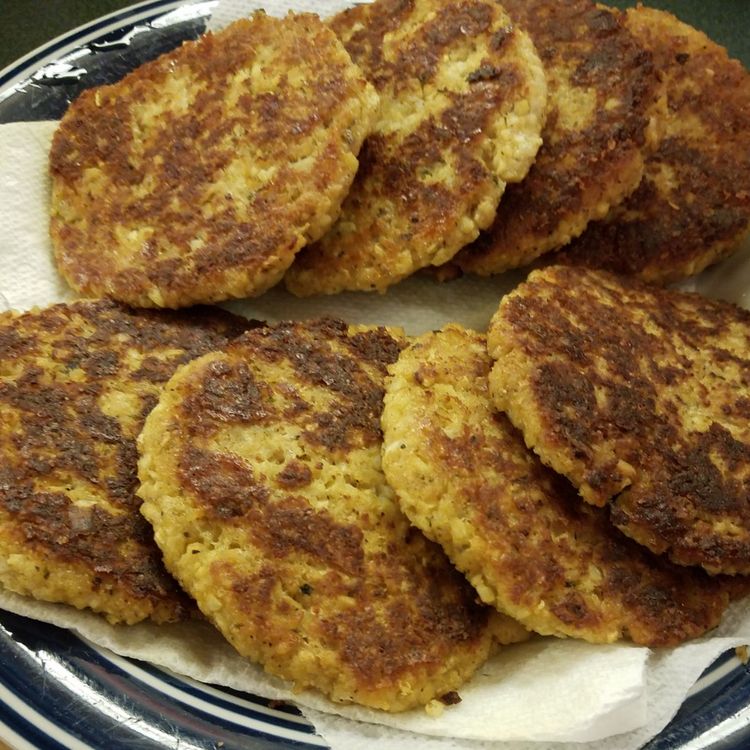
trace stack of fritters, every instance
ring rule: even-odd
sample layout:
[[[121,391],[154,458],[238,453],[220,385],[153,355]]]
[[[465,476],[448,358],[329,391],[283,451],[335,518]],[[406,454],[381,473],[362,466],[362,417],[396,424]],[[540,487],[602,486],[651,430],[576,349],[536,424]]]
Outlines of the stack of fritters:
[[[504,414],[497,412],[489,393],[488,378],[492,364],[483,335],[451,325],[439,332],[423,335],[404,351],[390,372],[383,416],[384,441],[383,468],[406,514],[427,536],[441,544],[457,567],[464,572],[483,599],[540,634],[577,637],[593,642],[610,642],[625,637],[650,646],[672,645],[701,634],[716,625],[729,601],[729,589],[699,569],[682,568],[658,557],[627,538],[609,523],[606,512],[580,502],[572,485],[542,464]],[[506,358],[501,355],[497,367],[512,379],[518,372],[505,366]]]
[[[284,277],[287,289],[299,296],[354,290],[381,291],[423,268],[443,267],[436,276],[450,278],[461,271],[492,275],[555,255],[554,262],[609,269],[661,282],[685,278],[736,250],[750,223],[750,74],[721,47],[667,13],[640,7],[625,13],[585,0],[505,0],[377,0],[347,9],[325,22],[310,14],[291,14],[280,20],[258,13],[144,65],[117,84],[87,91],[71,105],[56,133],[51,155],[52,195],[51,235],[59,270],[75,290],[142,306],[177,307],[262,294]]]
[[[136,438],[163,386],[180,364],[218,347],[249,326],[245,320],[214,309],[197,309],[186,314],[134,311],[107,301],[83,301],[20,314],[9,313],[0,317],[0,584],[7,589],[46,601],[65,602],[80,608],[88,607],[105,615],[112,622],[134,623],[148,617],[158,622],[178,619],[188,611],[188,600],[164,569],[149,526],[138,513],[136,462]]]
[[[627,27],[652,55],[661,80],[662,100],[654,115],[658,146],[647,155],[644,178],[635,192],[621,205],[613,209],[604,220],[591,225],[583,235],[562,252],[549,256],[552,263],[576,264],[631,275],[661,283],[678,280],[699,272],[738,248],[750,225],[750,76],[740,62],[728,58],[727,52],[701,33],[667,13],[643,7],[627,11]]]
[[[471,676],[495,647],[537,633],[606,643],[622,638],[652,646],[673,645],[712,629],[750,571],[750,312],[575,266],[607,266],[662,282],[694,273],[733,249],[747,228],[750,205],[750,77],[717,46],[667,14],[642,8],[622,14],[585,0],[507,0],[507,9],[487,0],[379,0],[344,11],[325,24],[312,15],[253,16],[147,64],[118,84],[84,93],[64,117],[52,147],[52,238],[60,271],[76,290],[144,306],[177,307],[262,293],[282,277],[295,295],[384,289],[419,269],[452,261],[461,269],[489,275],[528,262],[581,236],[555,257],[566,264],[535,272],[503,301],[486,336],[454,326],[409,342],[397,331],[328,319],[264,326],[200,308],[186,314],[134,311],[114,302],[89,300],[0,319],[0,584],[18,593],[93,609],[114,622],[178,620],[195,604],[238,651],[300,688],[316,688],[334,700],[399,712],[447,696]]]
[[[489,335],[494,369],[482,335],[453,326],[413,341],[385,328],[353,327],[332,319],[263,327],[220,314],[133,313],[110,302],[83,302],[7,318],[3,383],[2,584],[21,593],[103,612],[111,621],[170,620],[186,612],[186,599],[161,567],[156,545],[167,569],[238,651],[299,687],[315,687],[334,700],[399,712],[456,691],[493,651],[494,644],[522,640],[529,631],[603,642],[624,638],[652,646],[674,645],[715,627],[731,598],[746,587],[696,567],[681,567],[628,539],[611,523],[606,510],[582,503],[568,481],[540,463],[488,394],[523,428],[532,414],[525,440],[535,446],[533,420],[541,413],[560,455],[568,448],[551,414],[580,428],[594,456],[606,455],[606,416],[579,394],[602,384],[616,392],[612,422],[626,431],[628,385],[611,374],[628,358],[611,353],[647,351],[633,330],[641,327],[660,344],[647,350],[655,359],[647,376],[680,385],[678,401],[693,392],[689,418],[670,432],[659,419],[677,408],[646,403],[665,461],[652,461],[660,490],[616,498],[610,518],[628,534],[627,509],[645,503],[666,517],[679,514],[680,492],[694,494],[700,528],[692,535],[680,526],[685,548],[710,550],[709,572],[747,572],[738,561],[746,549],[721,557],[720,526],[736,534],[745,522],[748,438],[745,402],[730,385],[722,393],[713,384],[746,378],[750,315],[700,298],[627,286],[600,274],[565,267],[537,273],[503,302]],[[550,361],[577,383],[576,389],[555,374],[564,403],[552,402],[545,377]],[[722,477],[715,487],[679,463],[699,459]],[[592,466],[585,488],[634,457],[623,452],[622,460]],[[135,501],[135,436],[143,425],[138,442],[141,511],[153,528],[155,547]],[[614,348],[602,343],[611,326],[622,332]],[[699,344],[713,357],[687,357]],[[712,538],[705,533],[707,519],[718,529]],[[680,441],[697,449],[679,456]],[[629,378],[640,403],[639,378]],[[585,315],[603,320],[599,329]],[[650,515],[632,512],[638,523]]]

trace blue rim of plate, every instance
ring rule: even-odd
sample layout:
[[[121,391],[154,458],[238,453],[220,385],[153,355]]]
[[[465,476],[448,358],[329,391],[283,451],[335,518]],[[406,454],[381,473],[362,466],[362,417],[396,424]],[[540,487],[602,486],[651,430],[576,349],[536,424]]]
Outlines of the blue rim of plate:
[[[0,610],[0,740],[19,750],[49,750],[99,748],[106,744],[108,750],[154,750],[172,747],[176,750],[276,750],[326,748],[326,743],[295,707],[223,687],[203,684],[140,661],[119,657],[78,637],[73,632]],[[116,81],[132,68],[202,33],[217,1],[191,2],[176,0],[146,0],[61,35],[0,71],[0,123],[25,120],[57,119],[83,88]],[[727,652],[705,671],[670,724],[642,750],[737,750],[750,747],[750,667],[741,662],[733,650]]]

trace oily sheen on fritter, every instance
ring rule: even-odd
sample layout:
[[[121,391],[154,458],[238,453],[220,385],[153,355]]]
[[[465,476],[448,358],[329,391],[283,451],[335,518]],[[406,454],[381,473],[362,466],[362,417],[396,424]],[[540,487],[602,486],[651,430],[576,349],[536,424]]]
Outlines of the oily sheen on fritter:
[[[644,177],[637,190],[619,207],[615,208],[604,220],[591,225],[584,234],[561,252],[551,257],[551,262],[586,266],[639,277],[647,281],[666,283],[693,275],[735,251],[750,227],[750,74],[739,61],[729,59],[726,50],[708,39],[706,35],[663,11],[642,7],[627,11],[627,27],[652,54],[661,79],[664,103],[655,113],[658,147],[647,156]]]
[[[142,511],[152,525],[167,567],[194,598],[201,609],[238,651],[299,688],[314,687],[334,700],[396,711],[424,704],[458,688],[488,656],[493,638],[491,610],[475,602],[475,593],[438,548],[412,527],[399,509],[382,473],[380,417],[386,366],[395,360],[403,344],[398,335],[381,328],[350,329],[340,321],[326,319],[307,323],[290,323],[249,332],[222,352],[210,354],[177,371],[146,423],[139,442]]]
[[[259,12],[215,34],[207,34],[145,64],[114,85],[86,90],[68,109],[54,137],[50,160],[52,184],[51,233],[58,268],[71,286],[81,294],[109,296],[139,307],[178,307],[261,294],[277,282],[302,246],[320,237],[333,222],[358,167],[357,155],[374,117],[378,97],[330,29],[312,14],[290,14],[279,20]]]
[[[506,183],[523,179],[539,148],[546,98],[546,83],[541,64],[528,35],[512,22],[500,4],[485,0],[380,0],[346,9],[329,23],[380,95],[381,107],[375,124],[362,149],[360,169],[342,208],[341,216],[328,233],[300,253],[284,279],[289,291],[301,296],[347,290],[381,291],[421,268],[444,263],[491,224]]]
[[[483,335],[451,324],[441,331],[422,335],[406,348],[389,371],[383,416],[383,470],[408,518],[430,538],[442,545],[453,562],[467,577],[485,601],[543,635],[571,636],[602,644],[624,638],[649,646],[673,645],[702,634],[717,624],[729,600],[728,590],[701,570],[677,566],[648,552],[612,526],[605,511],[580,502],[574,487],[539,461],[504,414],[496,412],[489,393],[488,377],[492,364]]]
[[[24,313],[0,315],[0,585],[9,590],[45,601],[62,602],[101,613],[112,623],[132,623],[148,618],[160,622],[179,619],[191,609],[186,598],[164,568],[150,528],[140,514],[136,488],[136,436],[165,383],[180,364],[221,346],[248,326],[247,322],[218,310],[198,309],[185,314],[134,311],[108,301],[82,301]]]
[[[582,232],[590,221],[601,218],[638,186],[644,167],[643,151],[649,140],[648,119],[655,101],[656,79],[651,58],[624,24],[622,14],[588,0],[506,0],[502,3],[515,22],[527,30],[536,45],[548,78],[549,104],[542,145],[525,181],[508,187],[493,225],[454,259],[463,271],[486,275],[525,265],[542,254],[561,247]]]
[[[535,272],[502,301],[488,331],[488,348],[495,362],[489,381],[495,403],[523,432],[525,440],[548,465],[571,480],[587,502],[608,507],[612,522],[631,538],[682,565],[701,565],[710,573],[750,573],[750,362],[750,312],[734,305],[581,268],[554,266]]]

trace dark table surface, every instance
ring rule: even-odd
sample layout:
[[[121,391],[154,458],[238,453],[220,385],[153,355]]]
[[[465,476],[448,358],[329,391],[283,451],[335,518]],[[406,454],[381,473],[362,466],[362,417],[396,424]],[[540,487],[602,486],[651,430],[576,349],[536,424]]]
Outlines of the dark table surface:
[[[89,21],[132,4],[126,0],[0,0],[0,69],[48,40]],[[750,0],[652,0],[646,4],[672,11],[682,19],[704,30],[714,39],[727,47],[732,55],[739,58],[750,68]],[[635,3],[627,0],[610,0],[609,4],[624,7]]]

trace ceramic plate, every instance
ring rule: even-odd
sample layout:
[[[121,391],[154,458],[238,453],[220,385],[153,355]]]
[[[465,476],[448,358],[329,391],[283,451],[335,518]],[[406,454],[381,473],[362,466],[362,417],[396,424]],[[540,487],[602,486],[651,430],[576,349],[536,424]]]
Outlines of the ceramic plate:
[[[77,637],[71,632],[0,610],[0,740],[17,749],[78,748],[208,750],[235,750],[251,748],[300,749],[327,747],[311,725],[292,707],[224,688],[198,683],[147,664],[116,656]],[[0,122],[59,119],[70,101],[84,88],[117,80],[134,67],[202,33],[216,1],[187,4],[159,1],[141,3],[63,35],[0,72]],[[735,750],[750,747],[750,671],[732,652],[724,655],[703,675],[670,725],[646,746],[647,750]]]

